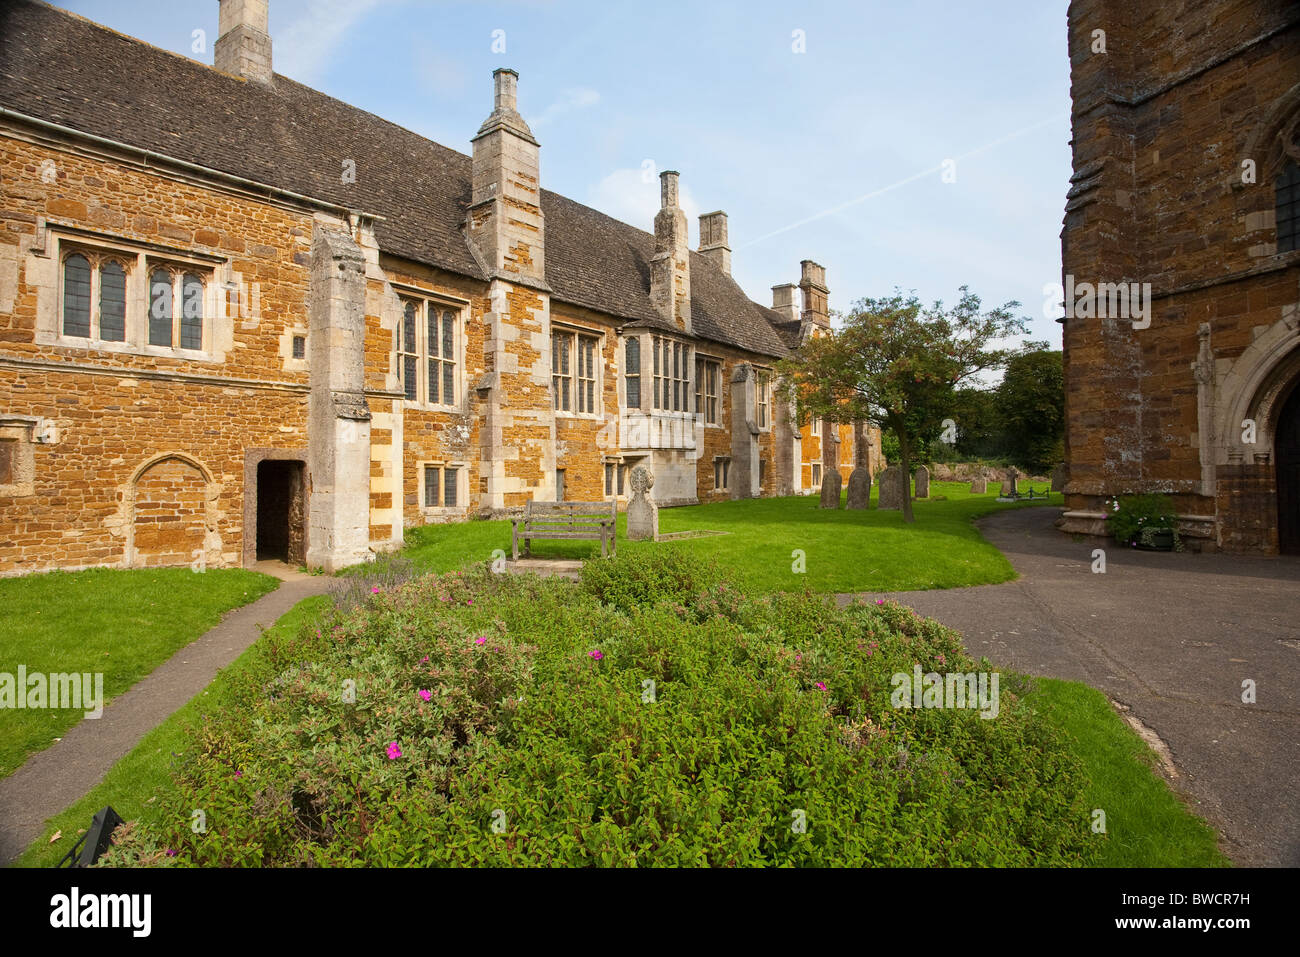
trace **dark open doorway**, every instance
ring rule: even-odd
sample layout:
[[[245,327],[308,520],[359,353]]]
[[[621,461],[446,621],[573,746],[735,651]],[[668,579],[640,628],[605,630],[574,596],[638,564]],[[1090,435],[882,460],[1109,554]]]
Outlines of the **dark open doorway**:
[[[291,460],[264,460],[257,464],[256,560],[277,560],[299,565],[305,562],[303,462]]]
[[[1285,554],[1300,554],[1300,385],[1297,385],[1284,404],[1277,423],[1275,446],[1278,517],[1279,551]]]

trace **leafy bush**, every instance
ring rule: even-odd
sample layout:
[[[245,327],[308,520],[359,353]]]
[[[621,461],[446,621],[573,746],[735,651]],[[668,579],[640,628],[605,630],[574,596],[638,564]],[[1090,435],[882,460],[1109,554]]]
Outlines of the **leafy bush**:
[[[1143,494],[1115,499],[1110,502],[1110,513],[1107,520],[1108,528],[1116,541],[1135,547],[1139,544],[1150,544],[1149,532],[1156,530],[1172,530],[1175,544],[1179,544],[1176,513],[1171,497],[1161,494]]]
[[[813,593],[752,596],[665,548],[588,565],[581,584],[477,572],[419,578],[331,612],[293,638],[264,642],[257,667],[208,714],[177,763],[174,786],[104,858],[110,864],[310,866],[341,865],[1059,865],[1092,861],[1099,839],[1089,833],[1081,770],[1058,732],[1023,704],[1024,680],[1004,675],[997,718],[985,720],[974,709],[895,709],[889,700],[895,673],[989,670],[966,655],[957,634],[892,602],[840,608]],[[205,811],[206,832],[192,831],[193,809]],[[348,680],[355,682],[355,704],[345,698]]]
[[[669,547],[626,551],[621,555],[591,560],[584,565],[581,578],[583,590],[602,603],[625,611],[659,602],[684,603],[694,598],[699,592],[720,580],[721,575],[717,568],[693,553]]]

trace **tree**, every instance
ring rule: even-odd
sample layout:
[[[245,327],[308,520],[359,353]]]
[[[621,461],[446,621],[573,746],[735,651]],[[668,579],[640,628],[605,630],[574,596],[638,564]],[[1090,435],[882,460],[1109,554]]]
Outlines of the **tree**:
[[[1062,352],[1049,350],[1047,342],[1027,342],[1022,350],[1008,359],[1003,380],[997,391],[997,403],[1010,458],[1016,465],[1033,473],[1046,473],[1064,458],[1064,390]]]
[[[952,403],[954,391],[979,373],[1002,367],[1012,351],[992,348],[994,341],[1026,332],[1025,321],[1012,315],[1018,301],[981,314],[981,300],[962,286],[960,300],[951,309],[938,302],[926,309],[914,294],[906,296],[898,290],[886,298],[858,300],[833,334],[809,340],[795,358],[780,363],[786,390],[799,395],[810,412],[832,422],[866,421],[893,432],[899,442],[900,467],[910,477],[915,452],[937,435]],[[909,523],[914,521],[910,492],[904,496],[903,519]]]

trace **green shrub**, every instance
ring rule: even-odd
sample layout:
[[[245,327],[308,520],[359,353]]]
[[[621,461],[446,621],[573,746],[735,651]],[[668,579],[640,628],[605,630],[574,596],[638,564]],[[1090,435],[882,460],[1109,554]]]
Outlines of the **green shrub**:
[[[669,546],[654,549],[628,550],[616,556],[591,560],[584,565],[581,576],[582,588],[601,603],[625,610],[657,603],[684,604],[692,602],[699,593],[721,580],[721,574],[716,566],[693,553]]]
[[[1024,681],[1005,675],[996,719],[985,720],[975,710],[895,709],[890,700],[894,673],[989,670],[966,655],[956,633],[891,602],[840,607],[812,593],[749,596],[664,548],[657,555],[590,563],[581,584],[477,572],[419,578],[329,613],[291,638],[267,641],[254,667],[206,717],[176,765],[175,785],[104,858],[106,864],[313,866],[601,865],[1073,865],[1093,860],[1099,838],[1091,835],[1081,770],[1057,731],[1021,703]],[[204,810],[207,831],[193,833],[193,810]],[[346,680],[355,681],[356,703],[343,699]]]
[[[1175,509],[1171,497],[1161,494],[1143,494],[1111,500],[1107,525],[1111,534],[1118,542],[1135,547],[1140,543],[1150,544],[1146,533],[1152,530],[1170,530],[1174,532],[1174,540],[1177,546],[1179,541]]]

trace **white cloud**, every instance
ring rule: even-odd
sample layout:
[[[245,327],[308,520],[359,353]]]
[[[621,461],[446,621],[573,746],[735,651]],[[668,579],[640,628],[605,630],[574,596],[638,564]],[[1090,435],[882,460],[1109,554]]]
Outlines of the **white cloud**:
[[[346,36],[350,28],[379,4],[382,0],[317,0],[309,4],[307,10],[279,31],[273,40],[275,71],[306,84],[311,84]]]
[[[660,170],[657,166],[649,168],[627,168],[615,170],[588,190],[587,204],[615,218],[647,231],[652,231],[654,217],[660,209]],[[679,182],[679,204],[687,215],[688,233],[694,235],[698,228],[698,217],[701,208],[684,182]]]
[[[526,121],[531,129],[535,130],[548,124],[563,114],[576,110],[588,108],[599,102],[600,96],[596,90],[585,87],[565,89],[559,98],[534,117],[527,117]]]

